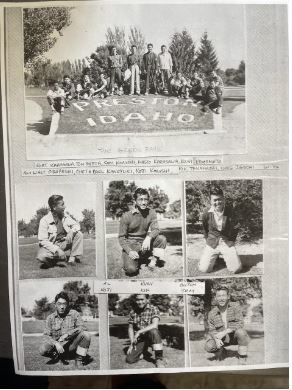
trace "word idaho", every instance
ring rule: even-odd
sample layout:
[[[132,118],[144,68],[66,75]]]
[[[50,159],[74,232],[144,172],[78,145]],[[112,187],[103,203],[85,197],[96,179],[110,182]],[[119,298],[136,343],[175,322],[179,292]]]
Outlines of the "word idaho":
[[[188,112],[191,107],[197,107],[197,104],[191,99],[182,100],[173,97],[169,98],[155,97],[150,100],[146,100],[142,98],[133,98],[126,102],[124,100],[115,98],[111,99],[110,101],[106,99],[101,101],[96,100],[89,102],[80,101],[72,104],[78,111],[83,112],[92,105],[92,102],[95,106],[97,114],[107,114],[105,115],[99,115],[99,119],[102,124],[113,124],[119,119],[109,111],[113,111],[118,108],[123,108],[120,106],[127,106],[133,108],[136,106],[147,106],[147,108],[153,107],[153,110],[151,114],[151,118],[143,113],[139,112],[129,112],[125,114],[122,120],[125,122],[136,121],[144,122],[148,119],[155,121],[159,120],[168,122],[169,121],[176,120],[182,123],[189,123],[195,121],[195,115],[188,113],[179,113],[175,114],[172,112],[166,112],[168,107],[174,106],[188,107]],[[96,126],[96,122],[91,118],[87,118],[87,121],[90,126]],[[156,104],[163,107],[163,112],[157,111],[155,109]],[[176,107],[176,111],[180,110]],[[107,111],[106,113],[102,111]]]

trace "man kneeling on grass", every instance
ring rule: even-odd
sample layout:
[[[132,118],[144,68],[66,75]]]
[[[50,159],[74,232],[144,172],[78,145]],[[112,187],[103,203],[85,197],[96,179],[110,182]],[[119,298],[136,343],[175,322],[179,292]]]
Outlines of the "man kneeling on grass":
[[[163,356],[162,341],[160,333],[158,329],[158,325],[160,318],[160,314],[158,308],[149,303],[149,295],[137,294],[135,297],[135,303],[130,313],[128,332],[130,341],[130,345],[127,352],[126,363],[132,364],[137,362],[144,357],[144,355],[148,353],[148,348],[150,345],[155,353],[155,364],[157,368],[165,368],[165,363],[163,360]]]
[[[147,190],[142,188],[137,188],[134,194],[135,207],[131,210],[122,215],[120,222],[119,235],[119,242],[123,250],[122,255],[125,273],[129,276],[134,276],[139,273],[140,263],[144,261],[148,262],[148,268],[152,270],[157,266],[163,266],[165,258],[165,250],[167,242],[165,236],[158,234],[160,233],[156,214],[155,210],[148,208],[150,196]]]
[[[230,302],[229,289],[224,286],[217,287],[215,296],[216,306],[208,313],[208,325],[209,331],[205,345],[205,349],[207,352],[214,353],[218,360],[222,360],[227,356],[227,352],[224,346],[233,345],[238,345],[238,358],[240,364],[246,364],[247,354],[247,350],[249,339],[247,332],[244,328],[244,324],[242,310],[238,302]]]
[[[93,360],[87,353],[90,345],[91,337],[90,333],[86,331],[86,328],[81,317],[77,311],[69,308],[69,298],[66,292],[61,292],[55,296],[55,303],[56,311],[47,317],[44,333],[45,339],[44,343],[40,347],[40,355],[52,358],[51,359],[50,364],[57,363],[60,359],[63,364],[67,365],[70,363],[65,359],[70,357],[71,354],[75,355],[75,367],[79,369],[91,362]]]
[[[218,114],[221,114],[223,101],[223,96],[222,98],[223,93],[222,88],[218,85],[216,85],[216,80],[214,79],[212,80],[211,80],[209,85],[206,90],[204,97],[204,104],[202,110],[204,112],[206,112],[208,106],[214,113]]]
[[[36,259],[41,262],[41,268],[45,269],[54,266],[59,261],[66,261],[67,259],[69,265],[75,265],[76,262],[79,263],[83,254],[83,235],[80,231],[80,224],[72,218],[65,210],[65,204],[61,195],[52,195],[48,200],[50,212],[41,219],[38,232],[39,248]]]

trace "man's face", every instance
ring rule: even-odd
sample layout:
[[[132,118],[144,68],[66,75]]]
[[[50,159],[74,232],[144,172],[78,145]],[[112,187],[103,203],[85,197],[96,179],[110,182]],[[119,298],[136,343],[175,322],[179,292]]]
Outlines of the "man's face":
[[[166,47],[164,46],[162,46],[162,53],[165,53],[166,51]]]
[[[144,210],[148,207],[149,201],[148,195],[138,195],[136,201],[136,205],[137,205],[139,209]]]
[[[67,310],[68,306],[68,305],[65,299],[61,298],[59,298],[56,303],[55,306],[56,304],[56,309],[59,315],[61,315],[61,316],[65,314]]]
[[[64,80],[66,84],[70,84],[71,81],[69,77],[66,77]]]
[[[84,82],[89,82],[90,80],[88,75],[85,75],[84,78]]]
[[[181,79],[182,78],[182,74],[180,72],[178,73],[177,74],[178,79]]]
[[[59,84],[58,83],[54,83],[54,86],[53,87],[56,92],[59,88]]]
[[[215,82],[213,79],[210,83],[210,85],[213,89],[215,86]]]
[[[198,77],[198,73],[196,72],[194,72],[194,77],[197,78]]]
[[[146,305],[148,301],[146,297],[147,296],[140,294],[142,295],[137,295],[136,298],[136,304],[139,309],[143,309]]]
[[[114,47],[112,51],[113,55],[116,55],[117,51],[116,47],[115,49]]]
[[[132,48],[132,54],[135,54],[137,49],[135,46],[133,47]]]
[[[153,46],[152,45],[148,45],[148,51],[150,54],[153,50]]]
[[[216,211],[221,212],[223,211],[224,205],[224,197],[219,195],[211,195],[211,206],[213,206]]]
[[[61,200],[59,201],[58,201],[54,208],[53,209],[53,210],[57,215],[62,217],[64,216],[65,206],[64,202],[65,201]]]
[[[215,296],[217,304],[219,307],[224,308],[228,302],[229,298],[228,293],[226,290],[219,290],[216,292],[216,296]]]

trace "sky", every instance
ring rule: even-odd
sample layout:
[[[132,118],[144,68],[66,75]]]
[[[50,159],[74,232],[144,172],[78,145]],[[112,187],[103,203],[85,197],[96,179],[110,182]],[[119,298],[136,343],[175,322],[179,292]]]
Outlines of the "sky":
[[[63,30],[63,36],[58,36],[57,44],[46,54],[53,62],[83,58],[94,52],[97,46],[105,43],[105,32],[108,27],[124,26],[127,32],[130,26],[138,26],[144,34],[147,42],[154,43],[154,52],[158,53],[162,44],[169,45],[171,34],[182,31],[185,27],[198,44],[201,36],[206,30],[216,50],[220,68],[225,69],[231,67],[237,68],[241,60],[245,60],[245,37],[244,6],[226,4],[222,5],[208,4],[201,5],[197,4],[118,4],[107,4],[99,5],[93,5],[79,6],[71,11],[72,24]]]
[[[34,281],[22,281],[20,285],[20,302],[21,306],[29,310],[33,309],[35,301],[46,296],[50,302],[54,301],[55,297],[58,293],[62,291],[65,280],[46,280],[38,281],[32,280]],[[90,287],[93,292],[93,281],[87,280],[82,284],[87,283]]]
[[[82,210],[86,209],[96,209],[96,187],[95,183],[67,184],[50,184],[40,183],[42,184],[18,185],[16,188],[16,210],[17,220],[24,219],[27,223],[35,214],[37,209],[44,206],[48,206],[48,198],[53,194],[59,194],[63,196],[67,211],[80,221],[82,218]]]
[[[160,189],[164,190],[168,196],[169,198],[169,203],[171,203],[177,200],[181,200],[182,190],[182,186],[180,181],[179,180],[171,179],[164,179],[157,177],[153,177],[153,179],[149,180],[133,180],[135,183],[137,187],[147,188],[156,186],[156,185],[160,187]],[[105,181],[104,184],[104,190],[105,192],[108,186],[109,182],[109,181]]]

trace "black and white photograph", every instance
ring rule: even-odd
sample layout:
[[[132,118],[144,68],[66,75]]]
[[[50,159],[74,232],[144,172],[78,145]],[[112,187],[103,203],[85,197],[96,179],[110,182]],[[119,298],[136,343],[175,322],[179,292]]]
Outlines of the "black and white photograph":
[[[184,305],[183,296],[179,295],[171,295],[161,294],[157,295],[133,294],[108,294],[109,323],[110,347],[110,365],[111,369],[129,369],[158,368],[185,367],[185,362],[184,315]]]
[[[191,360],[191,367],[204,366],[218,366],[255,365],[264,363],[265,359],[264,326],[263,300],[262,293],[262,282],[260,277],[234,277],[230,278],[205,279],[205,295],[190,295],[188,304],[189,310],[189,337]]]
[[[262,180],[258,179],[253,180],[242,179],[238,180],[185,181],[187,258],[188,276],[204,275],[227,276],[235,274],[250,275],[263,274],[263,209]]]
[[[107,269],[107,277],[112,279],[135,278],[174,278],[183,275],[182,224],[181,206],[182,182],[178,180],[155,178],[151,180],[104,181],[106,249]]]
[[[125,156],[132,147],[138,156],[153,155],[183,155],[219,153],[244,153],[246,144],[245,121],[245,32],[244,5],[185,4],[182,8],[179,4],[113,4],[107,3],[68,7],[23,8],[25,104],[27,154],[29,159],[50,159],[95,156],[97,150],[102,154],[106,149],[104,140],[111,136],[110,154],[114,157]],[[145,143],[138,142],[142,138]]]
[[[99,370],[99,325],[98,298],[93,292],[93,282],[82,280],[53,280],[49,281],[21,281],[20,289],[21,319],[25,370],[30,371]]]
[[[55,278],[77,276],[91,276],[96,275],[95,223],[95,215],[96,187],[95,183],[69,184],[44,184],[33,184],[29,186],[20,184],[16,186],[16,209],[18,232],[19,264],[20,279]]]

